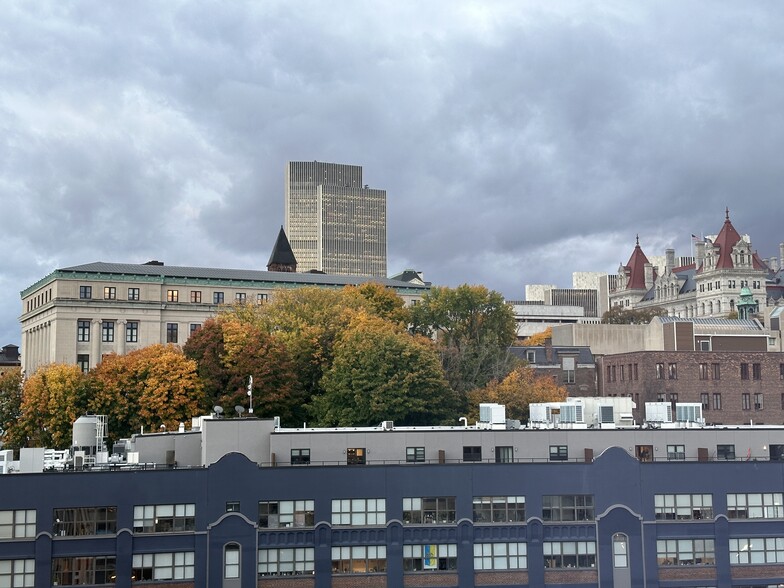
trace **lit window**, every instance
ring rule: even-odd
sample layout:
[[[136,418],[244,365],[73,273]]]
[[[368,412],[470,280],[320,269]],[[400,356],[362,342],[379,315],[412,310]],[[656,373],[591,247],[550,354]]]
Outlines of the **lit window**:
[[[386,547],[382,545],[377,546],[360,546],[332,547],[332,569],[334,574],[352,574],[381,573],[386,571]]]
[[[419,497],[403,498],[403,524],[452,524],[456,522],[455,496],[447,496],[445,497]]]
[[[365,452],[365,448],[348,448],[346,452],[347,454],[347,465],[362,465],[366,463]]]
[[[191,291],[191,303],[201,303],[202,299],[202,295],[201,291]]]
[[[178,290],[167,290],[167,302],[178,302]]]
[[[116,287],[104,287],[104,299],[111,300],[115,300],[116,298]]]

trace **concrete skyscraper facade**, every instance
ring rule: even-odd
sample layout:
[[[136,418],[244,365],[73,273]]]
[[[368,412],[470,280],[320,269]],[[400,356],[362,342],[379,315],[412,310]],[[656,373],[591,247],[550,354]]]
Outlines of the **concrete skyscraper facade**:
[[[335,275],[386,277],[386,190],[368,188],[362,182],[362,166],[315,162],[288,162],[285,171],[285,231],[297,261],[298,271],[316,270]]]

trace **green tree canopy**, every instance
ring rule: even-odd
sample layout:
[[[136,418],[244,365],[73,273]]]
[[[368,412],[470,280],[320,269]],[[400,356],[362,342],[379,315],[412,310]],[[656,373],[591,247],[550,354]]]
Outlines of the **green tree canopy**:
[[[21,415],[22,401],[22,379],[21,368],[15,368],[0,374],[0,444],[7,449],[11,448],[15,449],[19,447],[19,440],[11,437],[8,433],[18,421]]]
[[[506,304],[501,294],[481,286],[462,285],[456,288],[432,288],[411,311],[412,332],[430,337],[435,336],[440,345],[443,366],[448,380],[453,389],[464,392],[483,386],[493,378],[503,377],[509,371],[511,364],[507,349],[516,340],[516,325],[512,308]]]
[[[437,353],[431,341],[423,337],[410,335],[381,319],[363,314],[356,318],[335,344],[334,361],[323,377],[324,394],[313,399],[312,413],[316,423],[325,426],[373,426],[384,420],[393,420],[398,424],[417,425],[452,422],[457,418],[459,402],[445,379]]]
[[[657,306],[637,309],[628,308],[620,305],[615,305],[603,314],[601,322],[609,324],[649,324],[654,317],[667,315],[667,310]]]

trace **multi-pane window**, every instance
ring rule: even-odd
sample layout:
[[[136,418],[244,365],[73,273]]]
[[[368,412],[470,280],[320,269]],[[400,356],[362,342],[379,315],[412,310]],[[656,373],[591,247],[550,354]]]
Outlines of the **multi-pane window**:
[[[305,465],[310,464],[310,448],[291,448],[291,457],[290,461],[292,465]]]
[[[712,379],[715,380],[720,380],[721,373],[720,364],[718,363],[713,363],[711,364],[712,372]]]
[[[53,510],[53,535],[58,536],[75,536],[109,534],[116,534],[116,520],[117,510],[115,506],[98,507],[61,508]]]
[[[302,547],[300,548],[282,548],[260,549],[258,553],[258,576],[280,576],[303,575],[312,575],[314,572],[314,547]]]
[[[784,537],[757,537],[753,538],[729,538],[730,564],[751,564],[784,563]]]
[[[750,410],[751,408],[751,400],[750,393],[743,393],[742,396],[742,409],[745,410]]]
[[[575,383],[575,364],[576,362],[574,357],[563,358],[562,365],[562,377],[563,383],[567,384],[571,384]],[[622,379],[623,377],[623,367],[622,369]]]
[[[555,446],[549,446],[549,461],[564,461],[568,460],[568,445],[557,445]]]
[[[613,534],[613,568],[627,568],[629,563],[628,556],[628,538],[625,534],[619,533]]]
[[[703,411],[709,410],[710,406],[709,398],[709,394],[707,393],[700,393],[700,401],[702,408]]]
[[[166,343],[178,343],[178,323],[167,323],[166,330]]]
[[[90,340],[91,320],[77,320],[77,342],[89,342]]]
[[[761,380],[761,364],[759,363],[753,363],[752,366],[752,376],[753,380]]]
[[[195,530],[195,504],[163,504],[161,505],[138,505],[134,507],[134,533],[159,533],[191,531]]]
[[[227,501],[225,505],[225,512],[240,512],[241,510],[241,506],[240,501]]]
[[[115,325],[114,321],[102,321],[102,342],[114,342],[114,329]]]
[[[381,545],[377,546],[354,546],[332,547],[332,565],[333,573],[338,574],[353,574],[380,573],[386,571],[386,546]]]
[[[716,460],[735,460],[735,448],[734,444],[723,444],[717,445]]]
[[[722,398],[721,393],[716,392],[714,393],[713,394],[713,410],[721,410],[722,408]]]
[[[543,521],[590,521],[594,520],[594,499],[593,495],[545,495],[542,497]]]
[[[415,544],[413,545],[403,545],[403,566],[404,572],[425,571],[445,571],[457,569],[457,544],[435,544],[423,545]]]
[[[192,580],[194,576],[194,563],[195,559],[194,552],[185,552],[162,553],[148,554],[133,554],[132,581],[137,582],[167,580]]]
[[[749,374],[748,363],[741,363],[740,366],[740,376],[742,380],[748,380],[749,378]]]
[[[223,304],[224,302],[224,292],[214,292],[213,295],[213,303],[216,304]]]
[[[199,323],[191,323],[189,326],[189,335],[192,335],[191,336],[200,329],[202,325]]]
[[[594,541],[545,541],[543,545],[544,559],[546,568],[596,568],[596,547]]]
[[[237,292],[239,293],[235,293],[235,301],[239,303],[244,303],[246,300],[246,293],[242,292]]]
[[[262,528],[314,527],[315,522],[314,511],[314,500],[282,500],[280,501],[259,501],[259,513],[258,524]]]
[[[116,560],[114,556],[94,556],[90,557],[60,557],[52,559],[52,585],[70,585],[114,584],[116,575]]]
[[[727,494],[727,514],[730,519],[754,519],[761,518],[765,519],[784,518],[784,494],[780,493],[750,493],[746,494]]]
[[[665,377],[664,364],[662,363],[659,363],[655,364],[656,375],[656,379],[664,379]]]
[[[685,461],[685,446],[681,444],[672,444],[667,446],[667,459],[670,461]]]
[[[755,393],[754,396],[754,409],[757,410],[761,410],[764,408],[763,397],[764,395],[761,393]]]
[[[79,287],[79,298],[82,299],[91,299],[92,297],[92,287],[90,286],[84,286],[84,285]]]
[[[140,298],[140,288],[136,287],[129,287],[128,290],[128,300],[131,301],[138,301]]]
[[[0,560],[0,586],[10,588],[32,588],[35,583],[35,559],[17,559],[15,560]]]
[[[456,519],[455,501],[455,497],[419,497],[403,498],[403,524],[425,524],[430,523],[447,524],[454,523]]]
[[[406,462],[425,462],[425,447],[406,447]]]
[[[473,519],[475,523],[494,523],[525,522],[525,496],[489,496],[487,497],[473,497]]]
[[[706,363],[700,363],[699,366],[699,379],[702,380],[707,380],[708,378],[708,364]]]
[[[36,538],[36,510],[31,509],[29,510],[4,510],[0,511],[0,539]]]
[[[677,364],[675,363],[669,363],[668,366],[668,379],[677,379]]]
[[[111,300],[115,300],[116,298],[116,287],[112,287],[106,286],[108,287],[104,287],[104,299]]]
[[[497,570],[520,569],[527,569],[527,543],[519,542],[521,543],[474,543],[474,570]]]
[[[382,498],[373,498],[369,499],[361,498],[353,499],[336,499],[332,500],[332,516],[331,521],[333,525],[349,525],[353,526],[382,525],[386,524],[386,501]]]
[[[495,446],[495,463],[514,463],[514,446]]]
[[[256,296],[256,300],[257,304],[260,304],[267,301],[268,299],[268,294],[264,293],[257,293]]]
[[[77,354],[77,359],[76,361],[77,365],[82,372],[83,373],[88,373],[89,369],[89,354]]]
[[[128,321],[126,324],[126,342],[130,343],[134,343],[138,342],[138,333],[139,323],[135,321]]]
[[[481,461],[482,457],[481,446],[463,446],[463,462],[476,461]]]
[[[201,303],[202,299],[202,292],[200,291],[195,291],[195,290],[190,292],[190,299],[191,303]]]
[[[347,456],[347,465],[364,465],[366,462],[366,453],[365,448],[347,448],[346,452]]]
[[[658,520],[690,520],[713,519],[712,494],[655,494],[655,518]]]
[[[225,579],[234,579],[240,577],[240,548],[238,544],[234,543],[231,543],[224,546],[224,568],[223,573]]]
[[[657,541],[657,561],[659,566],[692,565],[715,565],[714,539],[662,539]]]
[[[167,291],[167,302],[178,302],[178,290],[172,289],[168,290]]]

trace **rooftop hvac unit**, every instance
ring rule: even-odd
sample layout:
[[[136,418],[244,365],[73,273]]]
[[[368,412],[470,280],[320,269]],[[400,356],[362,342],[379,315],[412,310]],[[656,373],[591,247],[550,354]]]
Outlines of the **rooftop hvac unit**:
[[[505,425],[506,420],[505,411],[505,406],[497,403],[482,403],[480,406],[480,413],[479,420],[484,423],[499,424]]]
[[[672,407],[670,403],[664,402],[656,402],[654,403],[645,403],[645,419],[647,422],[658,423],[670,423],[673,421],[672,416]]]
[[[614,423],[614,407],[610,405],[606,405],[602,406],[599,406],[599,424],[610,424]]]
[[[381,426],[382,430],[388,431],[393,429],[394,427],[394,422],[391,420],[384,420],[386,421],[382,421]]]
[[[583,405],[579,404],[565,404],[567,403],[561,405],[560,410],[560,423],[584,423]]]

